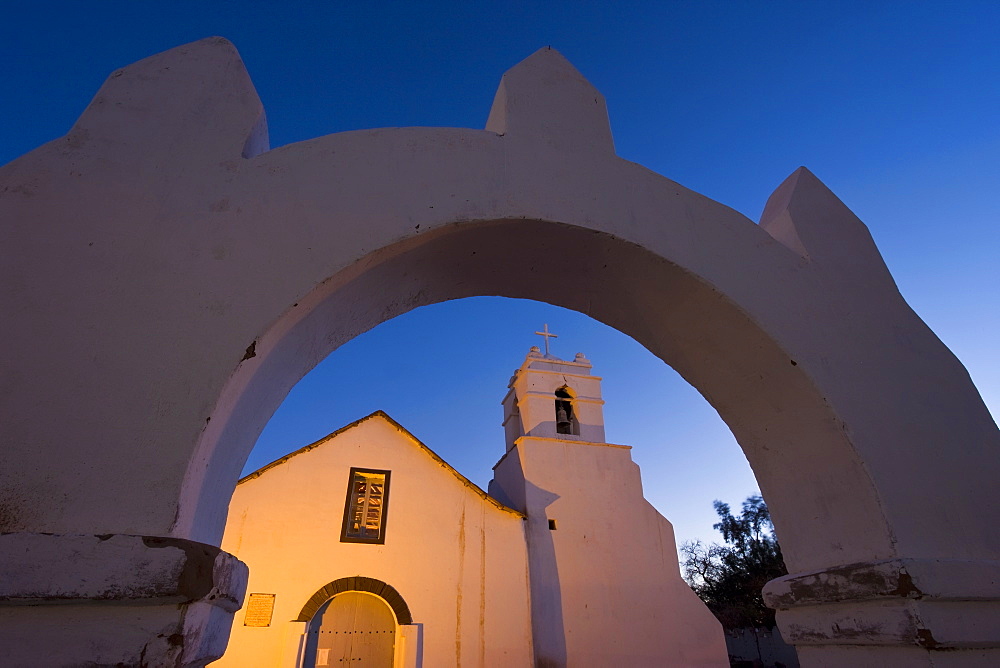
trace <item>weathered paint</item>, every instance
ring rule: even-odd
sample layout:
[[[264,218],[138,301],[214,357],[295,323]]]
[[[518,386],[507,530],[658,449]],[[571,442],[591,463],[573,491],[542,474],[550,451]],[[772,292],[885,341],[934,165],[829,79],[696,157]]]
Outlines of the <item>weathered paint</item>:
[[[298,639],[285,633],[281,623],[314,612],[326,599],[322,593],[330,582],[343,578],[336,590],[373,591],[392,604],[400,596],[412,618],[399,621],[423,625],[423,665],[479,667],[531,664],[530,606],[525,575],[526,554],[523,516],[488,497],[383,413],[375,413],[242,479],[230,503],[231,522],[221,544],[250,566],[249,591],[276,594],[272,627],[245,627],[240,613],[236,615],[229,649],[217,666],[276,665]],[[350,467],[391,470],[384,545],[344,543],[339,541]],[[484,628],[483,613],[487,609],[501,622]],[[375,581],[391,586],[391,593],[369,584]]]
[[[4,665],[19,666],[50,665],[80,665],[80,647],[87,647],[88,661],[101,665],[200,665],[223,654],[228,637],[228,628],[221,624],[239,609],[247,584],[247,566],[217,547],[175,538],[120,535],[60,535],[29,533],[0,534],[4,558],[0,563],[0,643],[4,648]],[[62,634],[62,642],[52,642],[47,635],[34,632],[38,623],[49,623]],[[109,625],[117,631],[113,634],[106,633]]]

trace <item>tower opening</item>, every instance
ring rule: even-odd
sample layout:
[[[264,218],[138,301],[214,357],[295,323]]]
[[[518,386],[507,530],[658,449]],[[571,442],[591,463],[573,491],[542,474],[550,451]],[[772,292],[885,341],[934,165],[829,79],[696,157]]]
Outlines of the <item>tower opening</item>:
[[[555,397],[556,431],[558,434],[579,435],[579,430],[578,423],[575,418],[572,402],[572,396],[569,392],[567,386],[555,390]]]

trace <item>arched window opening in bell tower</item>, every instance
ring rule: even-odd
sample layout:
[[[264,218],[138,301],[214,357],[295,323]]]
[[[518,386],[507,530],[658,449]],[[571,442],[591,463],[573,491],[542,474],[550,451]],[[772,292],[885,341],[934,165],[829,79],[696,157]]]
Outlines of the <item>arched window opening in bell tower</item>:
[[[555,401],[556,431],[558,434],[579,435],[579,424],[574,413],[572,399],[572,397],[567,386],[555,390]]]

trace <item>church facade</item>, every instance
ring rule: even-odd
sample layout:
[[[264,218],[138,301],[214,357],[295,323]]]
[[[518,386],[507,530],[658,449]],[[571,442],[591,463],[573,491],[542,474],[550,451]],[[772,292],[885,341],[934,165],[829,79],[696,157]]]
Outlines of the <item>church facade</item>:
[[[222,548],[250,565],[247,601],[235,618],[227,653],[214,666],[364,666],[728,666],[722,627],[680,578],[672,527],[643,497],[640,475],[627,446],[605,443],[600,381],[583,355],[567,362],[533,348],[511,379],[503,404],[506,447],[486,494],[384,413],[378,411],[241,479],[232,498]]]

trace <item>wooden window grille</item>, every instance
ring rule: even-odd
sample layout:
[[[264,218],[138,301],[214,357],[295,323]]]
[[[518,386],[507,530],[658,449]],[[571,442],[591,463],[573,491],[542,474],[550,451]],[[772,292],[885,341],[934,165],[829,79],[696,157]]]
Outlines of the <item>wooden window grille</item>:
[[[341,538],[341,542],[383,544],[385,539],[385,530],[389,493],[390,471],[366,469],[351,467]]]

